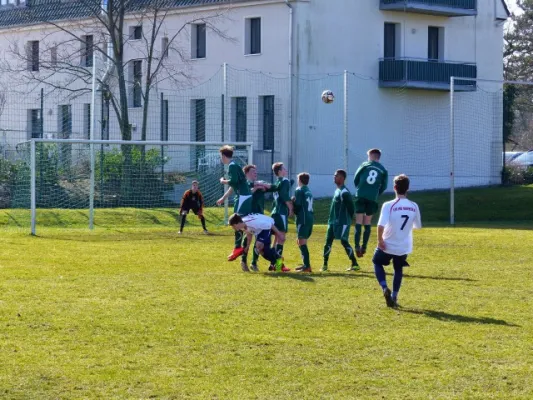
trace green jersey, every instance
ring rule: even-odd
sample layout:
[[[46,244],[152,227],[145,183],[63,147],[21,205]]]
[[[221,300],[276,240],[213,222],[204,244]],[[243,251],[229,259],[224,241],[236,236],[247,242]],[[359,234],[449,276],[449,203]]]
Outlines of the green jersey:
[[[378,196],[382,194],[386,190],[388,179],[388,171],[378,162],[373,161],[362,163],[356,172],[354,178],[354,182],[356,190],[356,197],[365,199],[377,202]]]
[[[354,214],[354,205],[353,201],[352,196],[348,189],[343,185],[335,191],[333,199],[331,204],[328,222],[329,225],[339,225],[341,226],[346,225],[350,226],[352,222]]]
[[[233,189],[235,196],[248,196],[252,195],[249,185],[242,168],[237,165],[234,161],[231,161],[228,168],[229,186]]]
[[[252,195],[252,213],[260,214],[264,214],[265,202],[265,191],[263,190],[256,190]],[[249,186],[251,191],[253,188],[255,183],[250,181],[248,181]]]
[[[289,216],[289,210],[286,202],[290,201],[290,182],[287,178],[279,177],[277,181],[272,188],[274,200],[271,215],[275,215],[276,214],[285,216]]]
[[[313,197],[308,187],[304,185],[304,186],[297,188],[295,192],[294,211],[296,215],[296,225],[300,225],[313,224],[314,220],[313,209]]]

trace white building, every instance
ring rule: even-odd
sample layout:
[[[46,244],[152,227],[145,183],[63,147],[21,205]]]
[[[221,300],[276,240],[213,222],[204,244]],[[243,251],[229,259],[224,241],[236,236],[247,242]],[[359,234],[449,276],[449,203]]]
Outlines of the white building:
[[[331,194],[333,172],[347,164],[350,176],[365,157],[366,149],[377,147],[383,150],[383,162],[392,176],[402,172],[411,175],[413,189],[443,188],[448,186],[451,165],[450,106],[450,76],[499,80],[503,78],[503,24],[510,14],[502,0],[175,0],[157,39],[159,48],[182,27],[187,27],[176,43],[188,60],[185,67],[196,77],[195,84],[178,89],[165,79],[154,88],[149,116],[147,139],[226,141],[254,141],[254,161],[267,175],[272,159],[285,161],[293,174],[302,171],[310,172],[312,189],[317,197]],[[102,32],[82,23],[90,16],[75,0],[28,0],[24,3],[10,4],[10,0],[3,0],[0,9],[0,48],[5,55],[5,64],[14,63],[13,48],[24,48],[28,58],[24,67],[36,77],[35,86],[13,85],[13,75],[3,73],[2,80],[9,90],[32,92],[8,102],[0,118],[5,148],[40,134],[63,137],[89,136],[90,93],[69,101],[48,96],[41,108],[39,90],[48,77],[42,67],[62,57],[62,46],[68,46],[68,35],[44,20],[71,27],[96,41]],[[502,143],[502,100],[500,84],[459,81],[454,95],[455,165],[456,184],[463,186],[497,184],[500,178]],[[127,71],[129,83],[146,78],[146,64],[139,29],[146,31],[146,25],[133,14],[126,20],[130,37],[125,50],[125,59],[131,60]],[[133,139],[140,139],[142,112],[140,95],[130,87],[130,122],[134,125]],[[98,101],[96,112],[96,137],[120,138],[117,121],[110,117],[109,136],[102,127],[102,111]],[[175,168],[194,169],[198,159],[181,154]],[[321,102],[320,94],[325,89],[333,90],[337,100],[329,106]],[[91,68],[83,48],[77,54],[81,67]],[[184,63],[172,50],[167,56],[169,65]],[[211,24],[234,40],[227,40],[209,28]],[[104,62],[99,63],[99,73],[103,74]],[[204,17],[209,21],[205,30]]]

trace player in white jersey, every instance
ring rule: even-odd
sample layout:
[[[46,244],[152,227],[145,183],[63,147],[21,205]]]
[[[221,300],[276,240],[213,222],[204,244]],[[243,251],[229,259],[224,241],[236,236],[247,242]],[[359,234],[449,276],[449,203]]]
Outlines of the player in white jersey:
[[[255,236],[256,240],[254,251],[261,255],[275,266],[276,272],[287,272],[291,270],[283,265],[283,260],[271,246],[271,237],[273,233],[278,240],[283,240],[286,236],[276,228],[274,219],[268,216],[261,214],[252,214],[242,217],[238,214],[233,214],[229,219],[230,226],[237,232],[244,232],[247,237],[247,248],[244,250],[246,254],[252,240],[252,236]]]
[[[408,266],[407,257],[412,251],[413,243],[412,230],[422,228],[419,208],[417,204],[407,199],[406,195],[409,189],[409,178],[404,174],[394,177],[394,188],[397,198],[383,204],[378,224],[378,245],[372,258],[376,277],[383,291],[387,306],[397,308],[398,304],[397,300],[403,277],[403,267]],[[389,265],[392,259],[394,269],[393,288],[392,293],[387,285],[384,265]]]

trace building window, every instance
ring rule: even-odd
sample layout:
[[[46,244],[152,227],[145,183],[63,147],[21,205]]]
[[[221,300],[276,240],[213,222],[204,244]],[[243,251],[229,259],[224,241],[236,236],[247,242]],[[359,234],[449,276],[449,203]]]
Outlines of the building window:
[[[245,25],[245,54],[261,54],[261,18],[247,18]]]
[[[94,40],[93,35],[89,35],[85,36],[82,36],[82,48],[81,55],[82,53],[81,65],[85,67],[92,67],[93,63],[94,45]]]
[[[72,131],[72,118],[71,105],[58,105],[58,126],[59,138],[63,139],[67,139],[71,137]]]
[[[430,26],[428,29],[428,60],[433,61],[442,61],[444,58],[444,28]]]
[[[169,109],[169,104],[168,100],[163,100],[162,103],[162,108],[161,135],[161,140],[164,141],[168,141],[169,139],[169,117],[168,113]]]
[[[39,41],[28,41],[26,49],[27,50],[28,70],[31,71],[35,72],[39,71]]]
[[[263,137],[263,150],[274,150],[274,96],[262,96],[262,109],[263,119],[262,123]]]
[[[130,71],[132,87],[131,93],[132,99],[132,107],[142,107],[142,60],[134,60],[131,64]]]
[[[27,132],[31,138],[43,138],[42,132],[42,128],[41,109],[29,109],[27,112]]]
[[[245,142],[247,138],[247,97],[236,97],[234,100],[234,106],[235,114],[234,112],[235,124],[234,122],[235,130],[235,140],[238,142]]]
[[[142,30],[142,26],[132,26],[134,27],[130,27],[130,39],[133,40],[138,40],[142,39],[142,35],[143,31]]]
[[[50,60],[51,66],[56,66],[57,64],[57,46],[55,46],[50,49]]]
[[[169,52],[169,38],[165,36],[166,37],[162,37],[161,42],[161,48],[162,58],[168,58]]]
[[[86,102],[83,106],[83,128],[84,136],[88,139],[90,139],[91,127],[91,104]]]
[[[192,41],[191,58],[196,59],[206,58],[206,24],[192,24]]]
[[[384,59],[394,59],[400,55],[399,41],[400,35],[399,28],[400,30],[400,24],[392,23],[385,23],[384,28]]]

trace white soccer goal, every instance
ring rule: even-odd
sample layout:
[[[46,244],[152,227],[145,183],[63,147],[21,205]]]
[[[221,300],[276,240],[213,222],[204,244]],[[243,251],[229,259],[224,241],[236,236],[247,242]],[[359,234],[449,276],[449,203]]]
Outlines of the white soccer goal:
[[[65,139],[31,139],[30,145],[31,234],[36,235],[37,217],[40,209],[65,209],[88,210],[88,228],[93,229],[95,218],[95,209],[116,208],[133,208],[138,209],[161,208],[178,208],[183,192],[189,189],[193,180],[198,180],[206,207],[212,207],[227,188],[220,184],[219,179],[228,171],[221,162],[218,150],[221,146],[227,144],[235,147],[234,160],[242,166],[253,162],[253,145],[249,142],[228,143],[214,142],[87,140]],[[224,216],[226,222],[228,213],[228,202],[226,202]]]

